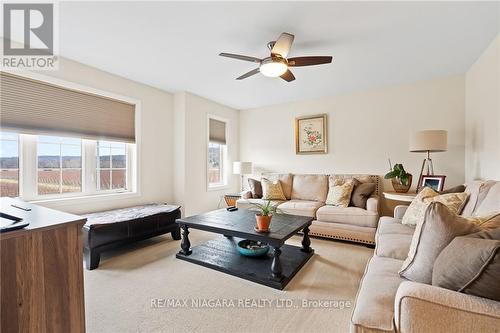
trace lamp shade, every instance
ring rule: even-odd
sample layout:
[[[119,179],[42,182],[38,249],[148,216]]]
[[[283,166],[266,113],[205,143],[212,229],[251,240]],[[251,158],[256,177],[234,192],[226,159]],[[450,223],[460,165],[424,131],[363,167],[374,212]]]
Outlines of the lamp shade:
[[[447,130],[424,130],[413,133],[410,137],[410,143],[409,148],[410,152],[443,152],[447,150]]]
[[[233,174],[237,174],[242,175],[251,174],[252,172],[252,162],[245,162],[235,161],[237,162],[233,162]]]

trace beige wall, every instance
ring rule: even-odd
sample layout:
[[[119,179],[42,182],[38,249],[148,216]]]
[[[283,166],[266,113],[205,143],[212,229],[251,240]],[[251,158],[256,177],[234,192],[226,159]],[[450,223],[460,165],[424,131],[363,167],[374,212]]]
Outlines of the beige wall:
[[[61,59],[59,71],[45,71],[40,74],[88,87],[139,100],[141,104],[140,133],[140,141],[137,146],[140,154],[140,195],[131,197],[101,196],[97,198],[89,198],[76,200],[62,200],[55,202],[41,203],[46,206],[60,209],[69,212],[82,213],[129,206],[143,203],[158,202],[172,202],[174,198],[172,193],[173,163],[173,95],[167,92],[114,75],[83,64],[65,59]]]
[[[464,81],[463,75],[440,79],[382,88],[358,93],[242,111],[240,115],[240,156],[242,160],[252,161],[257,171],[279,171],[297,173],[366,173],[382,175],[388,171],[388,157],[393,163],[400,162],[417,178],[424,155],[408,152],[409,132],[424,129],[444,129],[449,131],[449,147],[448,152],[433,154],[435,173],[447,175],[446,187],[464,183],[465,100]],[[328,113],[328,137],[329,153],[320,155],[296,155],[294,143],[294,119],[299,115]],[[384,213],[390,214],[389,206],[385,205]],[[385,189],[391,189],[387,181]],[[414,179],[414,186],[418,179]]]
[[[480,179],[493,179],[500,180],[500,58],[500,36],[497,36],[491,44],[471,67],[466,74],[466,152],[466,159],[465,172],[467,180]]]
[[[176,152],[175,171],[175,200],[183,206],[183,213],[187,216],[216,209],[221,201],[224,193],[237,191],[238,186],[238,177],[232,174],[232,162],[238,160],[239,154],[239,137],[238,133],[239,123],[239,111],[230,108],[193,94],[183,92],[175,94],[175,138]],[[220,117],[227,121],[227,168],[228,186],[217,190],[207,190],[207,163],[208,115]]]

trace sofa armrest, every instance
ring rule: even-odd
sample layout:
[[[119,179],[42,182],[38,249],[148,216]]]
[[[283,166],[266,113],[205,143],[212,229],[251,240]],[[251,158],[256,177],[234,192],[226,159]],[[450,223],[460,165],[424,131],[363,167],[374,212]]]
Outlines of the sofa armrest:
[[[252,192],[250,191],[243,191],[241,192],[240,193],[241,199],[248,199],[252,198]]]
[[[398,219],[402,219],[408,207],[409,206],[403,205],[397,205],[394,209],[394,218]]]
[[[401,333],[412,332],[491,332],[498,331],[500,324],[500,302],[465,294],[434,286],[409,281],[405,281],[400,285],[396,294],[394,319],[397,331]]]
[[[366,209],[369,211],[377,212],[378,213],[379,200],[378,196],[370,196],[372,197],[368,198],[366,205]]]

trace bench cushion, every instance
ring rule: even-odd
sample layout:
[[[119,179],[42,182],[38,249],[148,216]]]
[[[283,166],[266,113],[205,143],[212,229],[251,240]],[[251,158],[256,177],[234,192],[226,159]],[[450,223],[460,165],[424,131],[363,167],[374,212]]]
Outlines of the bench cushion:
[[[176,205],[152,204],[144,205],[126,208],[112,210],[101,212],[93,213],[85,215],[87,221],[85,225],[92,226],[102,224],[106,224],[124,222],[158,214],[171,212],[179,209],[181,207]]]

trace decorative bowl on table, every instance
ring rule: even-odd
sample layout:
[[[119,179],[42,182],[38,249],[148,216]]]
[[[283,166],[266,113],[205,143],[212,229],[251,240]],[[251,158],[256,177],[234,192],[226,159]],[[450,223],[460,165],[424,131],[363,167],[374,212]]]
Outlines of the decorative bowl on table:
[[[242,240],[237,243],[237,248],[240,254],[245,256],[252,257],[258,257],[263,256],[267,254],[269,250],[269,246],[266,244],[262,243],[258,241],[248,240]]]

